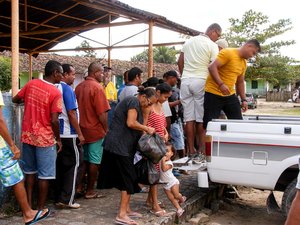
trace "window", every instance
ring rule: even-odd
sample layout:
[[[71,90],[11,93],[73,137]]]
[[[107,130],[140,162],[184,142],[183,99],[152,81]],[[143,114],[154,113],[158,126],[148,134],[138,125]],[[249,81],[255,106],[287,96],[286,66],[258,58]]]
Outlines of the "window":
[[[258,89],[258,81],[256,80],[252,80],[251,83],[251,89]]]

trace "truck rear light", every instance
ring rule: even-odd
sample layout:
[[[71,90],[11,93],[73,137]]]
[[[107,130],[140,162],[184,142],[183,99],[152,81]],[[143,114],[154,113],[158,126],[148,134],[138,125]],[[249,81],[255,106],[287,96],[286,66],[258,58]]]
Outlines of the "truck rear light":
[[[205,148],[206,156],[206,160],[210,162],[211,161],[211,157],[212,143],[212,136],[208,135],[206,135],[205,140]]]

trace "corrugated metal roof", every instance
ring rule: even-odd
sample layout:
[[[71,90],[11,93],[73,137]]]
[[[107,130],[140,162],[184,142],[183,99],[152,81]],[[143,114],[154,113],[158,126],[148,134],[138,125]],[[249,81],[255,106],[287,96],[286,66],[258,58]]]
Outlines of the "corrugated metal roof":
[[[121,17],[128,18],[134,23],[148,23],[153,20],[155,26],[167,29],[188,35],[194,36],[199,34],[200,32],[173,22],[162,16],[132,7],[119,1],[111,0],[32,0],[19,0],[20,44],[20,52],[26,53],[44,51],[50,49],[59,43],[67,40],[85,31],[93,29],[97,27],[107,27],[114,24],[109,23]],[[11,0],[0,0],[0,51],[11,49]]]

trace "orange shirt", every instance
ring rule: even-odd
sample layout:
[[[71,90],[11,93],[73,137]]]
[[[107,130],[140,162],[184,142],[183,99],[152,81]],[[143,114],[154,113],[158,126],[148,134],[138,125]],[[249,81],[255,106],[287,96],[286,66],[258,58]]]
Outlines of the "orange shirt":
[[[97,141],[100,139],[104,138],[105,134],[106,134],[100,121],[99,118],[100,115],[110,110],[110,107],[105,95],[103,88],[97,80],[91,77],[87,77],[85,81],[81,82],[76,88],[75,91],[78,103],[79,114],[80,120],[80,127],[87,144],[88,143],[92,143]]]

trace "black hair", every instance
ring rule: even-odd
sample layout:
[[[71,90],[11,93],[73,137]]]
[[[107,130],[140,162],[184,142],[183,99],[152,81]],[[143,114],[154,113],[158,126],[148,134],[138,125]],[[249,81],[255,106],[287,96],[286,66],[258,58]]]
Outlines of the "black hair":
[[[161,84],[165,82],[163,79],[159,79],[158,83]]]
[[[146,88],[143,86],[139,86],[138,89],[138,93],[139,95],[143,95],[145,94],[147,98],[149,98],[157,94],[156,93],[156,92],[154,88],[150,87]]]
[[[63,72],[61,71],[62,65],[60,63],[54,60],[49,60],[46,65],[45,68],[45,77],[49,77],[50,76],[56,71]]]
[[[74,65],[68,64],[63,64],[62,66],[64,74],[65,73],[70,73],[71,71],[71,67],[75,68],[72,66]]]
[[[133,81],[136,77],[138,75],[142,75],[140,74],[144,72],[139,68],[137,67],[134,67],[130,69],[128,73],[128,80],[129,82]]]
[[[156,87],[159,83],[159,79],[156,77],[150,77],[149,79],[148,77],[147,83],[147,87]]]
[[[207,28],[206,33],[210,32],[211,31],[219,31],[217,32],[222,33],[222,29],[220,25],[218,23],[214,23],[212,24]]]
[[[174,70],[169,70],[171,71],[166,71],[168,72],[164,73],[163,78],[172,77],[176,77],[177,79],[178,75],[177,72]]]
[[[256,46],[258,48],[258,52],[261,52],[261,47],[259,41],[256,39],[250,39],[252,40],[248,40],[246,43],[246,44],[250,44]]]
[[[165,83],[160,83],[162,84],[158,84],[156,87],[156,91],[157,91],[159,90],[161,94],[170,93],[172,90],[172,88],[169,84]]]
[[[88,68],[88,74],[91,74],[96,72],[99,71],[100,68],[103,68],[101,63],[99,61],[95,61],[91,63],[90,64]]]
[[[173,156],[171,158],[172,162],[176,157],[176,151],[173,145],[170,141],[167,141],[166,144],[166,146],[170,146],[173,153]]]

